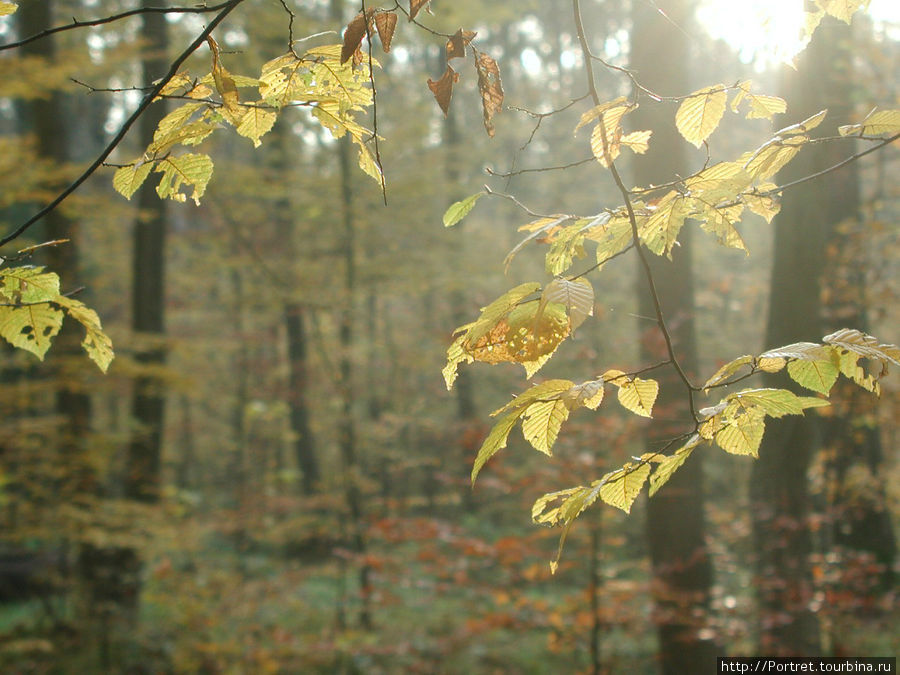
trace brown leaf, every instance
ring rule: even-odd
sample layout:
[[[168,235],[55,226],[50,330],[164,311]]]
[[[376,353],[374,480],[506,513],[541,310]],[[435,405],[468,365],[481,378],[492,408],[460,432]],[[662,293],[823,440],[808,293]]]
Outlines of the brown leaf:
[[[461,27],[448,41],[446,45],[446,57],[448,61],[454,58],[458,58],[465,57],[465,50],[467,45],[473,40],[476,35],[474,31],[463,30]]]
[[[412,21],[421,9],[431,1],[429,0],[410,0],[409,20]]]
[[[474,50],[476,57],[476,67],[478,74],[478,87],[482,97],[484,126],[489,136],[493,138],[495,131],[493,121],[493,116],[502,110],[503,94],[498,64],[494,59],[485,53]]]
[[[341,64],[344,64],[347,60],[351,58],[360,46],[362,39],[366,34],[366,16],[360,11],[349,23],[345,31],[341,54]]]
[[[381,41],[384,52],[389,53],[392,39],[398,19],[396,13],[387,11],[385,12],[379,12],[375,14],[374,19],[375,26]]]
[[[452,93],[453,84],[459,81],[459,74],[448,65],[445,72],[438,81],[434,81],[429,78],[427,82],[429,88],[433,93],[436,100],[443,112],[445,116],[449,114],[449,109]]]

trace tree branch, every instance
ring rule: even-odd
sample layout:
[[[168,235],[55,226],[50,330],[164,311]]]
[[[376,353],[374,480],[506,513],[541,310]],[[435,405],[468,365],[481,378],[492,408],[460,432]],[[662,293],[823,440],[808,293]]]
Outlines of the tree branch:
[[[98,19],[82,21],[73,18],[71,24],[50,28],[18,41],[0,45],[0,51],[18,48],[30,43],[61,32],[88,27],[97,26],[115,22],[135,15],[159,13],[170,14],[198,14],[215,12],[225,8],[231,3],[223,2],[217,5],[211,6],[199,5],[195,7],[151,7],[134,9]]]
[[[191,54],[201,46],[212,32],[243,0],[230,0],[218,6],[220,11],[200,34],[172,63],[169,70],[146,95],[139,106],[123,124],[121,128],[96,159],[85,169],[83,173],[47,205],[13,231],[0,239],[0,247],[16,239],[42,218],[59,206],[62,202],[83,184],[105,161],[123,139],[131,127],[149,106],[170,80],[177,74],[178,70]]]

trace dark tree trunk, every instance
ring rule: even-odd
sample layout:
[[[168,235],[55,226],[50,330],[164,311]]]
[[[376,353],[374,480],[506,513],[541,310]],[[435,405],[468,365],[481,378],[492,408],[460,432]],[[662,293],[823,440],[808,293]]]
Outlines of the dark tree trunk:
[[[289,370],[289,400],[291,429],[294,435],[293,443],[296,460],[302,474],[302,489],[304,494],[310,495],[317,492],[320,474],[315,442],[310,423],[309,406],[307,393],[309,389],[308,358],[308,330],[306,324],[306,309],[301,303],[290,302],[285,304],[284,315],[288,348]]]
[[[695,454],[647,504],[647,534],[654,576],[655,616],[658,633],[661,672],[672,675],[713,670],[717,647],[711,636],[708,614],[713,571],[705,540],[705,523],[701,458]],[[669,0],[658,7],[637,3],[633,8],[631,67],[641,84],[666,95],[690,92],[687,40],[680,28],[690,24],[692,5],[684,0]],[[678,359],[687,373],[695,374],[697,365],[690,227],[683,228],[672,261],[651,255],[652,274]],[[635,183],[644,186],[666,182],[675,174],[686,175],[685,144],[672,125],[672,109],[644,98],[631,117],[636,129],[654,129],[649,152],[634,158]],[[655,422],[645,436],[650,449],[692,426],[687,390],[674,368],[659,372],[660,394],[654,409]],[[642,355],[648,360],[666,359],[658,326],[643,321]],[[655,316],[654,305],[642,268],[637,281],[641,316]]]
[[[165,203],[158,197],[153,186],[147,181],[138,192],[138,216],[133,235],[132,325],[137,343],[135,358],[141,363],[149,366],[162,364],[166,357],[161,341],[164,331],[164,280],[166,213]],[[141,375],[135,379],[132,407],[135,428],[128,448],[124,486],[126,497],[143,501],[155,501],[159,498],[162,438],[164,418],[164,394],[160,381],[148,375]],[[167,70],[166,48],[168,43],[165,16],[160,13],[143,14],[142,38],[147,42],[141,62],[141,83],[147,84],[161,77]],[[164,105],[157,103],[149,108],[138,121],[141,147],[149,145],[159,122],[165,114]],[[143,7],[156,6],[155,0],[140,0]]]
[[[820,424],[814,414],[770,420],[752,473],[751,492],[760,616],[760,653],[779,655],[817,655],[822,650],[818,622],[813,606],[814,591],[809,558],[814,546],[809,526],[811,503],[806,477],[811,457],[821,443]],[[770,348],[799,341],[820,341],[825,327],[821,318],[820,283],[825,266],[825,243],[832,237],[836,223],[855,215],[859,201],[856,177],[841,170],[785,192],[775,224],[776,229],[766,343]],[[822,127],[846,123],[850,105],[850,29],[826,18],[800,61],[798,69],[787,74],[782,86],[796,120],[829,107],[829,120]],[[782,183],[823,170],[842,159],[847,147],[836,144],[816,144],[805,150],[777,176]],[[769,376],[767,386],[789,387],[786,376]]]

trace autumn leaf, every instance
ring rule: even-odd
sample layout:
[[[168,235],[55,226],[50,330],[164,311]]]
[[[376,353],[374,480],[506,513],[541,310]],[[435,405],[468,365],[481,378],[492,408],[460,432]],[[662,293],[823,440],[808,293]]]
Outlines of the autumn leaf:
[[[15,347],[31,352],[42,361],[50,346],[52,338],[59,332],[63,319],[63,313],[46,303],[18,307],[12,307],[6,306],[0,307],[0,335]]]
[[[872,112],[859,124],[839,126],[839,133],[843,136],[855,135],[864,136],[876,136],[900,133],[900,109],[891,109],[887,110],[877,110]]]
[[[699,148],[717,127],[725,111],[727,100],[727,95],[724,85],[718,84],[695,91],[682,102],[676,114],[676,125],[679,131],[686,140]]]
[[[469,45],[476,35],[474,31],[465,30],[460,28],[454,35],[450,37],[446,45],[446,59],[448,61],[454,58],[461,58],[465,57],[466,50],[466,46]]]
[[[411,22],[421,9],[427,5],[431,0],[410,0],[409,19]]]
[[[12,14],[18,9],[18,5],[16,3],[10,2],[4,0],[0,2],[0,16],[4,16]]]
[[[445,227],[451,227],[457,224],[471,211],[478,199],[486,193],[481,191],[461,200],[453,203],[445,212],[443,216],[443,223]]]
[[[448,65],[444,73],[439,80],[435,81],[428,79],[427,84],[444,114],[446,117],[448,115],[452,93],[453,84],[459,81],[459,74]]]
[[[367,18],[363,12],[359,12],[348,24],[344,34],[340,60],[341,66],[350,59],[360,46],[362,39],[366,35],[367,29]]]
[[[476,57],[475,62],[478,75],[478,87],[482,98],[484,126],[489,136],[493,137],[495,133],[493,121],[494,116],[501,111],[504,94],[501,83],[499,68],[497,62],[487,54],[475,50]]]
[[[394,34],[398,19],[394,12],[386,11],[382,12],[377,12],[374,17],[375,27],[381,41],[383,50],[386,53],[390,52],[391,43]]]

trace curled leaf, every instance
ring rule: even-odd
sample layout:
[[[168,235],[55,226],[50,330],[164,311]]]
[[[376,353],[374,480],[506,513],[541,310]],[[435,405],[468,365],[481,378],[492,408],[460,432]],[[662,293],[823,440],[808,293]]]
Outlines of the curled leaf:
[[[504,94],[502,87],[499,68],[497,62],[487,54],[475,50],[476,57],[475,62],[478,78],[478,87],[482,98],[484,126],[489,136],[493,137],[495,133],[493,121],[494,116],[502,110],[502,106]]]
[[[444,74],[436,81],[428,79],[427,83],[444,115],[448,116],[452,93],[453,86],[459,79],[459,74],[447,65]]]

